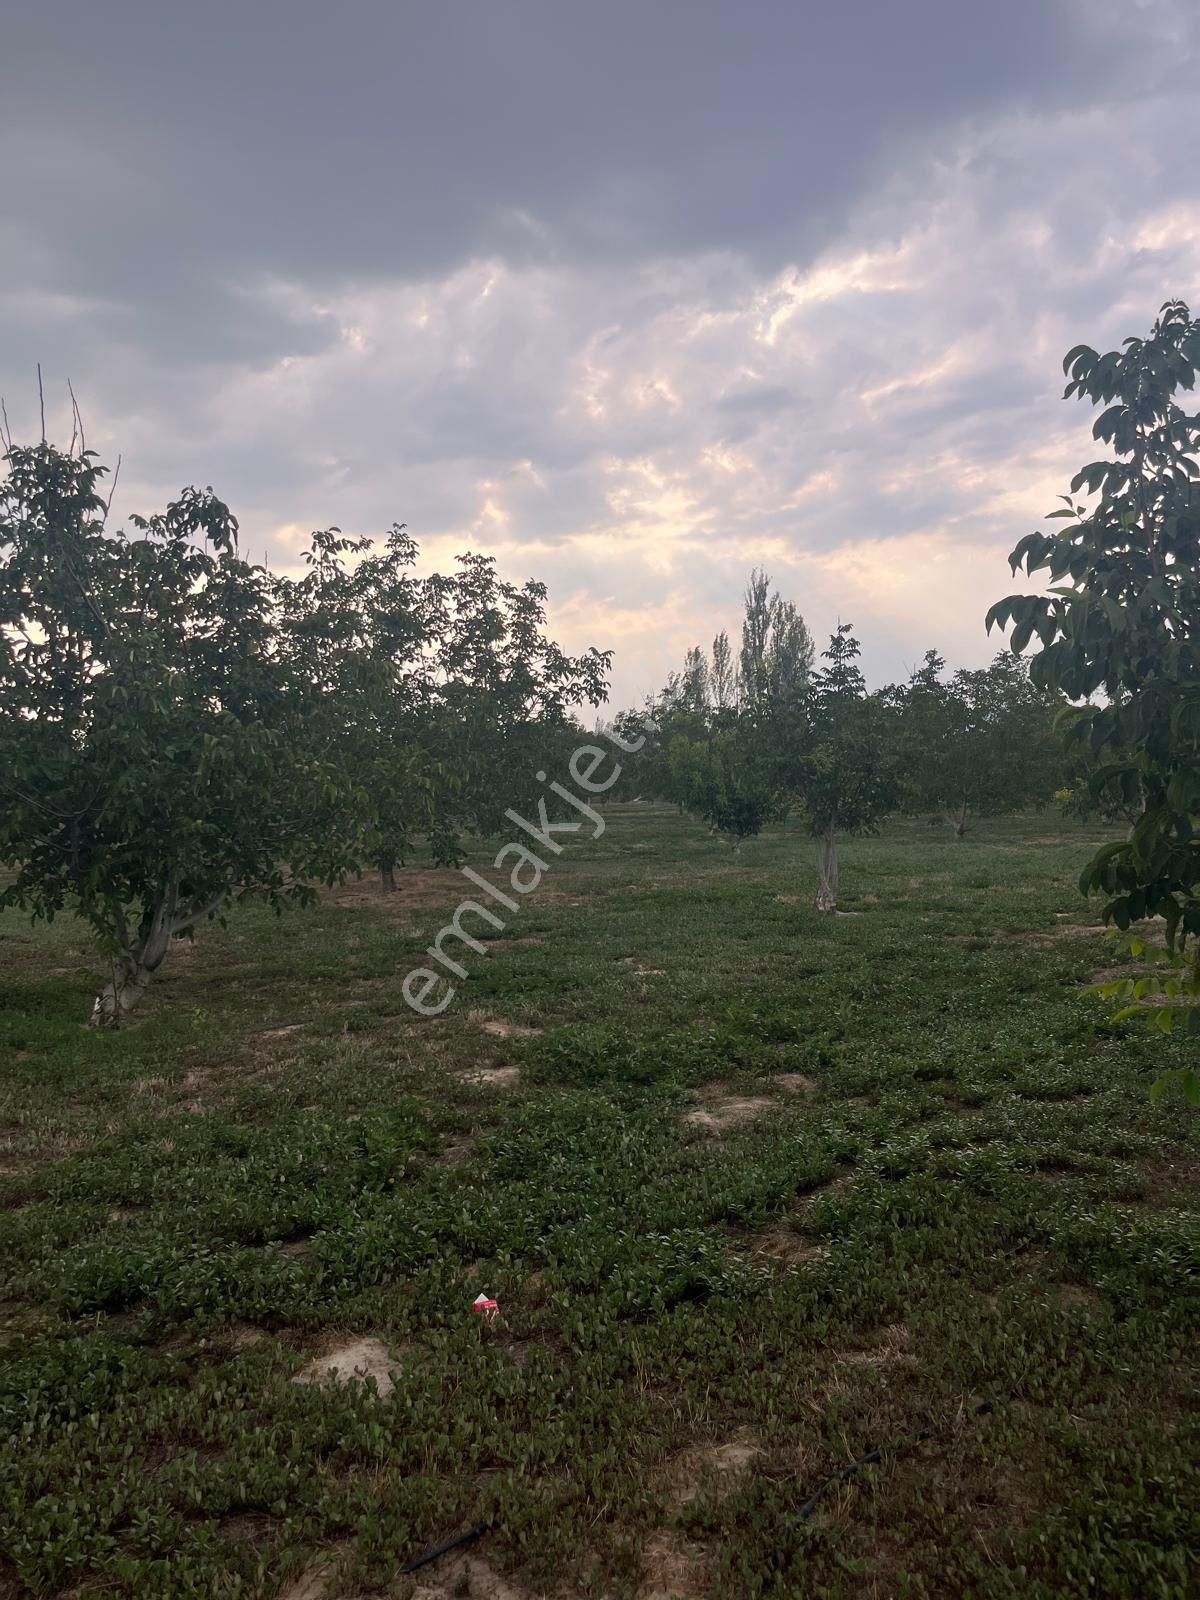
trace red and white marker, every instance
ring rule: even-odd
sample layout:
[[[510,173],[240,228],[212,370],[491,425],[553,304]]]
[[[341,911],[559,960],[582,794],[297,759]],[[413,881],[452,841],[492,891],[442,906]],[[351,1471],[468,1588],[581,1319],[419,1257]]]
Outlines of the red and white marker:
[[[495,1320],[499,1311],[498,1302],[482,1293],[473,1301],[473,1310],[477,1313],[484,1315],[489,1322]]]

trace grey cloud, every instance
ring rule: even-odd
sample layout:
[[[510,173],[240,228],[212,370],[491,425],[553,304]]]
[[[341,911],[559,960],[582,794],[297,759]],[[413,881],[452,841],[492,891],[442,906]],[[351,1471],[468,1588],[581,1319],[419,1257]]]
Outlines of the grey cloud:
[[[213,482],[240,514],[250,542],[287,557],[283,525],[378,533],[396,518],[442,550],[493,547],[512,576],[543,576],[591,642],[606,644],[605,616],[621,623],[620,695],[658,683],[679,647],[734,622],[747,567],[765,560],[822,631],[844,610],[862,625],[871,672],[895,676],[931,642],[984,659],[991,648],[958,584],[939,571],[905,589],[928,540],[945,540],[1007,581],[1002,555],[1088,448],[1086,416],[1059,404],[1058,356],[1078,338],[1109,343],[1142,326],[1167,293],[1195,294],[1200,262],[1200,187],[1179,159],[1178,130],[1189,123],[1197,16],[1187,4],[1033,3],[994,8],[943,0],[834,6],[678,4],[568,7],[547,3],[497,7],[109,6],[100,28],[74,6],[26,8],[6,25],[0,119],[10,157],[1,176],[0,385],[18,428],[31,425],[32,366],[40,358],[52,385],[71,375],[100,441],[127,456],[118,508],[144,510],[186,481]]]

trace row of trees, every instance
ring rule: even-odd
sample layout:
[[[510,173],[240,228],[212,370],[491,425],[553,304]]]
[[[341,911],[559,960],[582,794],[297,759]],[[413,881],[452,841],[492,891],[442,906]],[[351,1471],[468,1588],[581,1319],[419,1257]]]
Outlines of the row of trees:
[[[995,814],[1045,802],[1064,787],[1069,770],[1054,722],[1065,702],[1060,694],[1033,683],[1022,659],[1001,653],[988,668],[946,674],[944,660],[932,650],[907,682],[870,693],[858,664],[860,645],[849,624],[839,626],[818,661],[800,614],[772,588],[767,574],[755,571],[746,590],[741,649],[736,670],[727,634],[718,634],[709,657],[698,647],[642,713],[617,717],[618,732],[645,717],[652,727],[647,743],[622,775],[622,798],[668,798],[727,836],[734,848],[764,825],[798,807],[818,844],[818,910],[836,909],[838,834],[872,832],[885,814],[897,810],[943,818],[961,839],[974,816]]]
[[[331,530],[314,534],[300,578],[272,574],[239,554],[236,520],[212,491],[187,490],[162,514],[113,532],[101,490],[104,471],[89,450],[7,442],[0,505],[0,861],[9,873],[0,901],[48,918],[67,908],[83,916],[95,932],[111,975],[95,1002],[94,1022],[110,1024],[136,1003],[175,939],[247,895],[276,905],[313,897],[313,885],[373,865],[387,889],[419,838],[439,863],[456,859],[460,830],[495,831],[503,808],[529,798],[537,769],[563,761],[578,734],[569,709],[605,698],[609,655],[593,650],[573,659],[545,636],[543,586],[504,583],[489,558],[466,556],[451,575],[416,576],[416,543],[398,526],[379,548]]]

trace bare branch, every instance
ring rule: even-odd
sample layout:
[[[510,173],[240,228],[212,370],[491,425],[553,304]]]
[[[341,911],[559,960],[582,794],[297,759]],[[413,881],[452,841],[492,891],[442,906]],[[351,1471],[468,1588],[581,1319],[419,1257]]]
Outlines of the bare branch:
[[[104,515],[100,522],[102,527],[106,525],[117,483],[121,466],[122,455],[118,455],[111,482],[109,495],[104,507]]]
[[[13,448],[12,434],[4,400],[0,396],[0,439],[4,444],[6,451],[10,452]]]
[[[43,446],[46,442],[45,416],[44,401],[44,392],[41,366],[39,361],[37,365],[37,375],[41,421],[41,439]]]
[[[71,400],[73,413],[73,430],[72,439],[73,443],[77,431],[81,458],[86,451],[86,445],[85,432],[81,412],[70,379],[68,379],[67,385]]]
[[[236,885],[222,891],[213,901],[198,909],[188,912],[171,923],[170,934],[175,935],[184,931],[216,912],[235,891]]]

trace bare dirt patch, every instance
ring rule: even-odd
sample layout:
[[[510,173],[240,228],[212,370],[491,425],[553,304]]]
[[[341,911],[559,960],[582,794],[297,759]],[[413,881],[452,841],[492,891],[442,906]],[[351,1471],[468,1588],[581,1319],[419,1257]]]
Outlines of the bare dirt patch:
[[[749,1248],[755,1255],[766,1256],[784,1265],[800,1265],[821,1259],[828,1253],[825,1248],[797,1233],[782,1228],[765,1232],[751,1237],[747,1242]]]
[[[269,1248],[275,1249],[279,1254],[291,1258],[300,1258],[307,1254],[311,1247],[311,1237],[306,1235],[293,1237],[271,1242]]]
[[[786,1072],[775,1074],[772,1079],[772,1083],[787,1093],[797,1094],[811,1092],[817,1088],[817,1081],[802,1073]]]
[[[507,1066],[479,1066],[458,1075],[461,1080],[472,1085],[505,1088],[515,1087],[520,1080],[521,1074],[520,1068],[513,1065]]]
[[[1021,936],[1026,942],[1042,944],[1100,936],[1106,933],[1106,928],[1102,925],[1067,923],[1058,925],[1053,928],[1032,931]]]
[[[1182,1158],[1158,1158],[1141,1164],[1141,1171],[1146,1180],[1146,1190],[1140,1203],[1152,1209],[1179,1207],[1190,1209],[1200,1208],[1200,1160],[1182,1156]]]
[[[896,1323],[883,1328],[860,1344],[837,1352],[838,1362],[861,1367],[881,1368],[915,1364],[916,1359],[910,1348],[911,1342],[909,1331],[903,1323]]]
[[[1054,1285],[1051,1290],[1052,1301],[1059,1310],[1080,1310],[1092,1313],[1103,1311],[1105,1303],[1101,1295],[1093,1289],[1074,1283],[1060,1283]]]
[[[263,1341],[267,1336],[266,1330],[251,1324],[234,1324],[229,1331],[229,1341],[235,1350],[239,1350],[249,1348]]]
[[[279,1594],[278,1600],[332,1600],[338,1591],[340,1572],[344,1556],[343,1552],[335,1551],[319,1557],[311,1564]]]
[[[447,1139],[436,1159],[439,1165],[457,1168],[468,1160],[476,1146],[477,1141],[469,1137]]]
[[[983,1105],[948,1096],[945,1101],[945,1107],[947,1111],[961,1117],[971,1118],[981,1115],[984,1109]]]
[[[13,1338],[29,1336],[49,1325],[53,1319],[50,1314],[34,1303],[22,1300],[0,1300],[0,1342]]]
[[[513,1038],[528,1038],[540,1035],[543,1030],[537,1027],[499,1019],[488,1019],[480,1022],[481,1031],[491,1036],[504,1039]]]
[[[742,1429],[722,1441],[711,1441],[688,1446],[673,1456],[659,1476],[659,1488],[672,1511],[676,1514],[702,1495],[718,1502],[733,1492],[749,1472],[755,1460],[764,1453],[749,1429]]]
[[[422,1572],[410,1600],[447,1600],[451,1597],[467,1597],[471,1600],[530,1600],[529,1592],[503,1577],[486,1561],[476,1556],[466,1555],[436,1563],[428,1573]]]
[[[619,959],[619,965],[631,967],[637,976],[662,976],[666,975],[665,969],[659,969],[642,965],[638,956],[627,956]]]
[[[383,1342],[377,1338],[365,1337],[339,1346],[323,1356],[316,1358],[292,1378],[293,1383],[308,1384],[365,1382],[370,1379],[375,1379],[380,1399],[390,1395],[394,1387],[393,1373],[399,1369],[401,1361],[390,1356]]]
[[[452,870],[412,871],[398,868],[396,892],[386,892],[377,878],[361,878],[321,890],[321,905],[348,908],[368,907],[386,915],[406,917],[414,910],[453,903],[462,898],[463,882],[460,875]]]
[[[713,1097],[706,1106],[686,1113],[682,1120],[685,1126],[697,1128],[712,1136],[719,1136],[729,1130],[754,1120],[778,1106],[778,1101],[765,1097],[742,1097],[730,1095]]]
[[[637,1600],[692,1600],[709,1592],[706,1569],[707,1563],[701,1547],[675,1533],[663,1530],[650,1535],[643,1550],[643,1577]]]

